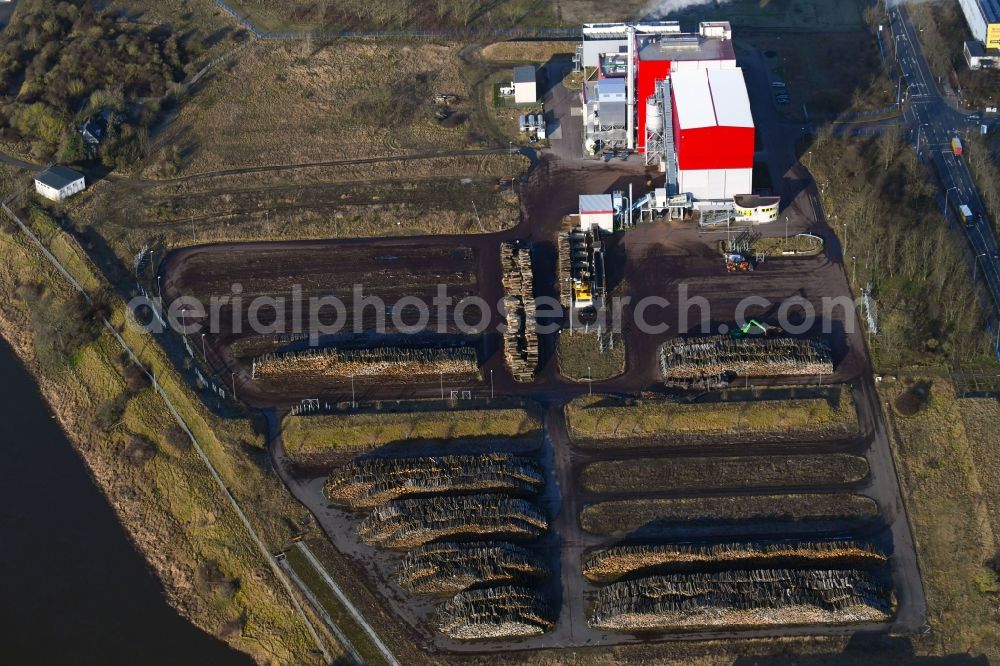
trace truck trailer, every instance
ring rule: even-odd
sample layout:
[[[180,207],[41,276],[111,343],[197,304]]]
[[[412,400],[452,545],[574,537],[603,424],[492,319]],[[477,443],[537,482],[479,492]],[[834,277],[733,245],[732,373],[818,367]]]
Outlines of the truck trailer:
[[[970,207],[965,204],[960,204],[959,209],[960,215],[963,221],[966,225],[970,225],[974,224],[975,220],[974,216]]]
[[[955,156],[961,157],[963,154],[963,146],[961,141],[959,137],[954,137],[951,141],[951,147],[953,152]]]

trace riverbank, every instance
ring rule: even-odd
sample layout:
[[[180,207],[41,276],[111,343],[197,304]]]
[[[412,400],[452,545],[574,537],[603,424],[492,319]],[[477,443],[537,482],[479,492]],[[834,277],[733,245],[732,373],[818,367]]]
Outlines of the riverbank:
[[[32,377],[9,346],[0,339],[0,376],[4,377],[5,399],[0,404],[0,419],[8,436],[0,479],[0,500],[5,508],[0,521],[8,546],[0,551],[0,569],[12,574],[5,585],[6,604],[0,606],[0,626],[4,626],[4,657],[14,663],[52,664],[78,662],[84,655],[102,655],[103,664],[170,664],[197,660],[220,664],[249,664],[252,660],[190,624],[168,605],[159,581],[130,541],[112,509],[47,408]]]
[[[169,605],[204,631],[246,653],[259,663],[319,663],[314,643],[284,591],[204,465],[149,383],[123,356],[111,335],[92,323],[94,313],[31,244],[4,219],[0,250],[6,261],[0,269],[0,331],[36,381],[42,396],[136,547],[156,572]],[[278,551],[289,543],[305,513],[285,491],[267,463],[265,434],[248,419],[216,417],[203,407],[156,344],[125,328],[121,306],[111,305],[105,313],[140,352],[143,364],[156,372],[158,382],[169,392],[224,480],[270,548]],[[85,261],[72,266],[74,272],[89,270]],[[100,548],[100,544],[84,544],[79,547]]]

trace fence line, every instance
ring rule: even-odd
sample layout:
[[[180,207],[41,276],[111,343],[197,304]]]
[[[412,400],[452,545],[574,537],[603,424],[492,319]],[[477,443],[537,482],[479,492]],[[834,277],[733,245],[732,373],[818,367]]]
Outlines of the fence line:
[[[137,367],[150,379],[155,390],[160,396],[179,425],[191,441],[192,445],[263,556],[276,576],[282,583],[317,647],[321,652],[328,663],[333,662],[332,657],[299,602],[288,578],[281,569],[218,472],[184,419],[180,414],[164,389],[156,379],[155,373],[145,367],[137,355],[122,337],[108,319],[102,316],[101,320],[104,326],[112,335]],[[37,236],[11,211],[6,202],[1,205],[3,210],[30,239],[50,262],[88,302],[92,302],[92,297],[44,245]]]

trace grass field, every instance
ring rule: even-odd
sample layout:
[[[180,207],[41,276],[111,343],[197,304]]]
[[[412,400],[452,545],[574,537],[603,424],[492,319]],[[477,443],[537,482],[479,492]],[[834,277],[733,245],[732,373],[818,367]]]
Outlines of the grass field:
[[[597,381],[612,378],[625,372],[626,358],[624,341],[620,335],[614,334],[614,346],[601,351],[599,336],[595,333],[587,333],[577,332],[572,335],[565,331],[559,335],[558,350],[559,371],[562,376],[579,381],[593,380]],[[607,345],[609,336],[603,336]]]
[[[312,642],[287,597],[193,448],[144,377],[122,359],[121,351],[107,333],[86,323],[75,294],[21,235],[0,234],[0,249],[6,261],[0,272],[0,328],[38,378],[42,391],[136,544],[162,580],[168,600],[199,627],[260,659],[312,663]],[[304,515],[269,468],[264,437],[258,423],[240,417],[222,418],[207,411],[157,345],[125,325],[121,309],[112,307],[111,317],[176,404],[226,483],[266,542],[275,547],[290,540],[293,527]],[[68,264],[86,285],[99,281],[83,261]],[[66,251],[81,252],[65,235]]]
[[[571,59],[575,51],[575,41],[533,41],[507,41],[497,42],[486,46],[481,50],[480,54],[483,59],[491,61],[515,63],[529,63],[542,64],[554,58]]]
[[[681,492],[687,490],[715,490],[743,488],[777,488],[791,486],[820,486],[852,483],[864,479],[868,473],[868,465],[864,457],[844,454],[821,455],[687,458],[644,458],[607,462],[598,462],[587,466],[581,474],[581,483],[589,491],[599,493],[632,493]]]
[[[889,415],[902,492],[914,534],[918,560],[927,597],[931,636],[919,639],[925,650],[943,654],[971,651],[1000,656],[1000,637],[995,630],[1000,614],[996,566],[997,546],[993,523],[999,496],[995,482],[996,468],[996,416],[1000,413],[994,400],[956,400],[951,384],[942,380],[930,381],[928,402],[913,416],[905,417],[892,410]],[[903,382],[882,385],[882,394],[891,404],[907,387]]]
[[[996,441],[996,428],[1000,421],[1000,401],[994,398],[962,399],[958,404],[967,435],[977,476],[983,492],[983,497],[990,519],[990,525],[995,538],[1000,532],[1000,491],[1000,448]],[[1000,560],[996,564],[1000,568]]]
[[[282,436],[286,451],[299,462],[313,462],[325,460],[331,456],[356,455],[388,444],[414,442],[439,442],[449,440],[489,439],[534,441],[541,436],[541,422],[530,409],[503,409],[476,409],[445,411],[423,411],[368,413],[314,416],[286,416],[282,423]]]
[[[215,72],[181,109],[179,115],[152,144],[150,163],[143,173],[148,176],[172,176],[245,166],[298,163],[404,154],[415,151],[441,151],[465,148],[469,143],[469,129],[457,122],[464,113],[461,103],[453,108],[457,112],[450,124],[436,121],[433,94],[448,93],[467,101],[469,93],[461,76],[457,45],[423,41],[351,39],[327,46],[304,43],[259,43],[245,50],[238,58]]]
[[[278,3],[267,0],[231,0],[232,6],[262,31],[331,31],[354,30],[360,31],[383,30],[504,29],[552,24],[549,2],[538,3],[531,0],[502,0],[488,5],[460,0],[342,0],[335,2],[316,0],[288,0]]]
[[[575,399],[565,407],[571,437],[586,446],[603,447],[622,447],[644,445],[688,445],[694,443],[714,443],[807,441],[849,437],[857,433],[858,423],[849,386],[844,385],[828,399],[755,400],[743,402],[722,402],[685,404],[662,401],[646,401],[630,406],[605,396],[588,396]]]
[[[872,499],[858,495],[842,494],[725,496],[671,499],[641,499],[604,502],[586,506],[580,514],[581,528],[593,534],[622,537],[641,529],[646,530],[655,529],[662,524],[713,521],[747,521],[751,522],[798,521],[821,519],[868,519],[877,516],[877,506]]]

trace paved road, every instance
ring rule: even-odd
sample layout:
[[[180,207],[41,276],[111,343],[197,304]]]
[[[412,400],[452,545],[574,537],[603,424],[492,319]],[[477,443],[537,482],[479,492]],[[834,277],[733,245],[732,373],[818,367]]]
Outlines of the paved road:
[[[971,208],[975,219],[970,226],[957,222],[969,243],[975,258],[974,274],[984,279],[996,305],[1000,306],[1000,251],[985,209],[964,159],[954,156],[950,146],[951,139],[956,136],[964,137],[968,131],[978,131],[979,120],[977,116],[958,111],[940,92],[923,53],[914,28],[904,6],[900,5],[889,11],[890,26],[895,40],[898,65],[908,87],[908,102],[903,112],[920,158],[933,161],[945,192],[941,208],[946,209],[964,203]],[[951,210],[945,210],[949,221],[956,221],[958,216]]]

